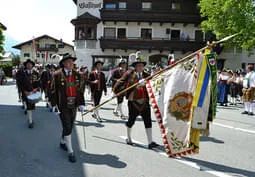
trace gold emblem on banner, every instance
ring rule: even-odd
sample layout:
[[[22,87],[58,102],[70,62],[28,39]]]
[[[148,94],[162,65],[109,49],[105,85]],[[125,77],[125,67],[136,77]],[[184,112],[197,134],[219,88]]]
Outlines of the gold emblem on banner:
[[[178,120],[182,120],[186,122],[190,121],[190,118],[193,96],[191,93],[180,92],[175,95],[173,99],[169,100],[169,104],[168,109],[169,113],[173,116]]]

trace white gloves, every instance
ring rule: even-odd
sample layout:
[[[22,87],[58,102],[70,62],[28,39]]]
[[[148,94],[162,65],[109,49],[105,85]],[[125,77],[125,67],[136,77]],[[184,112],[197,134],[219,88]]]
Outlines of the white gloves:
[[[57,113],[56,111],[56,107],[54,105],[52,108],[52,112],[56,114],[57,115],[61,114],[60,113],[59,109]]]
[[[79,108],[81,112],[84,112],[85,110],[85,106],[84,105],[80,105]]]
[[[139,79],[139,86],[144,86],[146,83],[145,79],[141,79],[140,81]]]
[[[110,96],[112,96],[108,99],[112,100],[115,96],[116,95],[113,91]]]

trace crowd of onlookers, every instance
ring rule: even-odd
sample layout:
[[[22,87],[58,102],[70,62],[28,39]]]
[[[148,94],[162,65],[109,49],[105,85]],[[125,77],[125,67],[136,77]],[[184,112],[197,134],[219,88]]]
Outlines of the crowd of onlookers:
[[[239,103],[239,104],[243,104],[242,98],[243,92],[242,94],[243,84],[243,79],[244,79],[246,74],[244,70],[242,69],[238,69],[235,71],[234,71],[227,69],[223,69],[223,70],[218,72],[218,102],[221,106],[236,105]]]

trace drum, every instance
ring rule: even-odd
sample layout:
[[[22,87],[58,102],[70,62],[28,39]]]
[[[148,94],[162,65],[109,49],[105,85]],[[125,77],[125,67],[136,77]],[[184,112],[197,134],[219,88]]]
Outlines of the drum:
[[[32,95],[27,96],[28,102],[33,104],[37,103],[41,100],[42,94],[41,96],[41,92],[36,92],[34,93],[30,94]]]

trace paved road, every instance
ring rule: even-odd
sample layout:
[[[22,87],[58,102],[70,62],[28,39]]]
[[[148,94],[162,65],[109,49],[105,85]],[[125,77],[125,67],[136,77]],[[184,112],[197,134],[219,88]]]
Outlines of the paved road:
[[[27,128],[27,118],[23,113],[20,105],[17,101],[16,89],[12,82],[8,85],[0,86],[0,162],[0,177],[111,177],[187,177],[208,177],[221,176],[225,177],[234,176],[244,176],[255,177],[255,117],[244,116],[240,114],[242,107],[218,107],[217,119],[212,127],[211,136],[207,138],[202,138],[200,154],[180,159],[173,159],[167,158],[163,152],[159,150],[155,151],[146,149],[146,137],[143,122],[139,119],[133,129],[133,137],[140,145],[132,147],[126,145],[123,138],[126,134],[125,129],[124,122],[117,117],[113,116],[112,112],[115,105],[114,101],[104,106],[101,110],[101,115],[104,120],[103,124],[99,124],[89,115],[84,116],[85,122],[82,122],[81,115],[78,113],[76,124],[73,135],[74,148],[76,152],[78,159],[77,163],[71,165],[67,160],[67,155],[58,148],[61,129],[59,118],[54,114],[49,112],[45,107],[45,102],[39,103],[34,114],[35,128],[31,130]],[[153,135],[155,140],[162,145],[159,131],[157,123],[153,116]],[[86,132],[86,150],[84,146],[83,129],[85,126]]]

